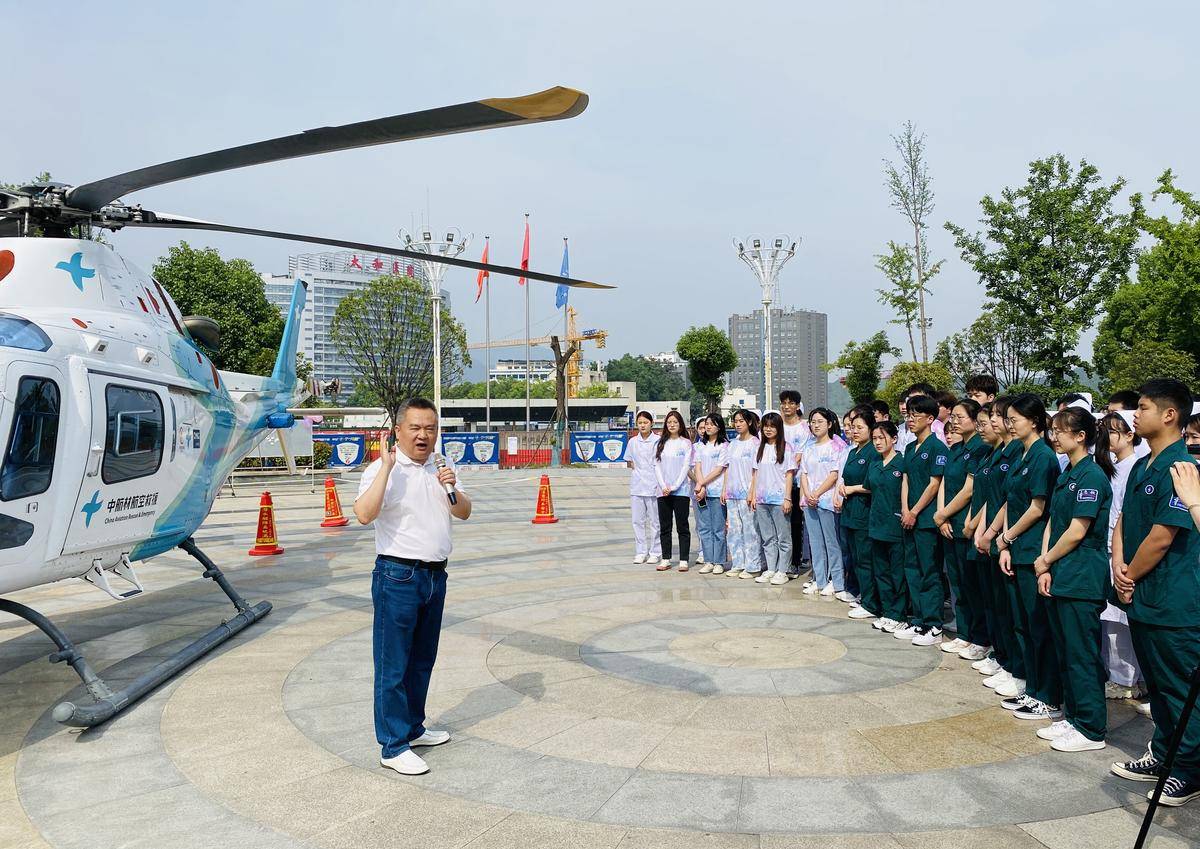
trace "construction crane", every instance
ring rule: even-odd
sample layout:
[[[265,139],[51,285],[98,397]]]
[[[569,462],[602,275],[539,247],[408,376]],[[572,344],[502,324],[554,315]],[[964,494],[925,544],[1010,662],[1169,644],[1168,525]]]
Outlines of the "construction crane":
[[[577,312],[573,307],[567,307],[567,335],[564,344],[568,345],[572,342],[594,341],[598,348],[604,348],[606,344],[607,331],[593,328],[579,332],[576,324]],[[569,398],[577,398],[582,355],[582,343],[567,364],[567,392]],[[470,343],[467,349],[474,350],[508,347],[522,347],[526,345],[527,339],[519,338],[517,339],[494,340],[490,344],[483,342]],[[528,340],[530,346],[549,345],[552,337],[547,335]]]

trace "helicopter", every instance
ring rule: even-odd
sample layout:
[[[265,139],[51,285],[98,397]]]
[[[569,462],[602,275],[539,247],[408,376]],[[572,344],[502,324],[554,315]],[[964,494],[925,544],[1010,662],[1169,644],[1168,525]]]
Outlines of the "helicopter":
[[[220,326],[204,316],[185,316],[161,284],[91,233],[130,227],[229,232],[340,247],[419,260],[426,255],[396,247],[232,225],[157,212],[122,200],[130,193],[186,179],[259,164],[368,146],[576,117],[588,106],[587,94],[561,86],[538,93],[514,98],[494,98],[310,131],[162,163],[79,185],[45,181],[0,191],[0,514],[0,611],[19,617],[41,630],[57,646],[49,661],[67,663],[82,680],[91,702],[62,701],[53,708],[54,719],[69,726],[91,727],[104,722],[272,610],[269,600],[249,604],[193,540],[228,474],[270,431],[292,427],[301,389],[296,378],[296,353],[307,284],[297,278],[274,368],[268,377],[217,370],[209,354],[220,346]],[[46,616],[4,595],[61,580],[82,579],[118,602],[144,592],[134,564],[177,547],[194,557],[235,606],[237,613],[119,690],[112,689],[59,627]],[[443,256],[441,263],[580,288],[605,289],[611,286],[518,268]]]

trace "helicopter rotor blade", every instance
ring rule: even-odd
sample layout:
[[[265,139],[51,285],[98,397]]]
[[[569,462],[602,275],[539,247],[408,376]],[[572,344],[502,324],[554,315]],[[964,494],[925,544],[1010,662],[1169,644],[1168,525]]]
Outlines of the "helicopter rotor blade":
[[[193,177],[310,155],[478,130],[571,118],[581,113],[587,107],[588,95],[573,89],[556,87],[538,93],[514,98],[493,98],[334,127],[322,127],[292,135],[193,156],[135,170],[74,187],[67,194],[67,204],[74,208],[93,212],[128,193]]]
[[[124,222],[120,226],[157,229],[186,229],[234,233],[344,248],[388,256],[402,257],[419,261],[435,261],[439,264],[481,270],[497,274],[559,284],[579,289],[615,289],[615,286],[501,265],[487,264],[457,257],[434,256],[424,253],[390,246],[237,226],[153,212],[147,220]]]

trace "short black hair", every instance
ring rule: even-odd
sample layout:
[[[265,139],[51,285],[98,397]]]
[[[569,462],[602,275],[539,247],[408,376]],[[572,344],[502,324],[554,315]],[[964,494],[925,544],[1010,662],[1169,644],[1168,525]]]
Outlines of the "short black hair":
[[[938,402],[928,395],[922,394],[917,394],[908,398],[906,406],[909,413],[918,413],[927,415],[932,418],[936,418],[938,414],[939,408]]]
[[[968,395],[973,392],[981,392],[986,395],[994,396],[998,394],[1000,389],[998,381],[994,375],[988,374],[977,374],[969,377],[965,384],[965,391]]]
[[[877,421],[872,427],[872,433],[876,430],[881,430],[893,439],[897,438],[898,434],[898,429],[895,423],[889,420],[882,421]]]
[[[1136,410],[1140,396],[1138,392],[1134,390],[1121,390],[1112,394],[1108,400],[1108,404],[1119,404],[1123,410]]]
[[[408,410],[412,409],[433,411],[436,417],[438,414],[438,410],[432,401],[422,396],[414,396],[403,402],[398,411],[398,415],[395,425],[398,426],[400,421],[404,419]]]
[[[870,406],[875,410],[877,419],[881,416],[886,417],[890,417],[890,406],[885,400],[879,399],[875,399],[870,402]]]
[[[1178,420],[1180,431],[1184,429],[1186,421],[1190,417],[1192,408],[1192,396],[1186,385],[1177,380],[1169,378],[1151,379],[1140,387],[1139,394],[1141,398],[1147,398],[1160,408],[1174,408],[1178,413]]]
[[[1056,405],[1069,405],[1077,401],[1083,401],[1087,403],[1086,397],[1077,392],[1071,392],[1064,395],[1057,400]]]
[[[798,405],[802,403],[802,397],[799,391],[791,389],[784,389],[779,393],[778,398],[779,402],[789,401]]]
[[[930,383],[924,382],[919,382],[910,385],[904,394],[905,399],[915,395],[923,395],[933,398],[937,390]]]
[[[951,392],[938,392],[933,396],[940,406],[950,410],[957,404],[959,399]]]

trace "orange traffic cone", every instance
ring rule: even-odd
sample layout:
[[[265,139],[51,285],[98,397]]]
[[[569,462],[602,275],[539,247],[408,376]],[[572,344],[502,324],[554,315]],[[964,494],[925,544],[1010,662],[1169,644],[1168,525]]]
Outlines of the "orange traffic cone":
[[[349,519],[343,515],[334,480],[331,476],[326,476],[324,497],[325,503],[325,519],[319,526],[324,528],[343,527],[349,523]]]
[[[283,548],[278,545],[273,509],[273,503],[269,491],[264,491],[261,496],[255,546],[248,553],[255,556],[280,554],[284,552]]]
[[[558,521],[554,514],[552,499],[551,488],[548,475],[543,474],[540,481],[535,516],[531,522],[535,524],[550,524]]]

